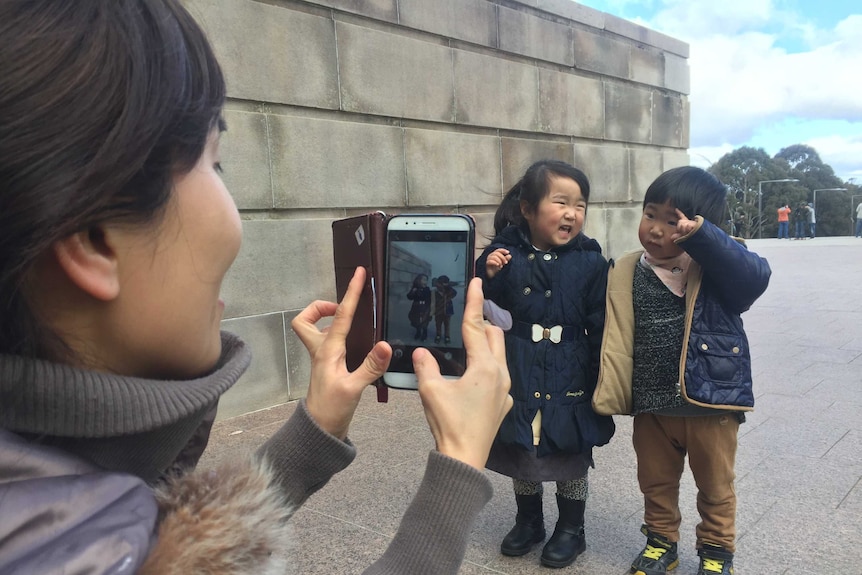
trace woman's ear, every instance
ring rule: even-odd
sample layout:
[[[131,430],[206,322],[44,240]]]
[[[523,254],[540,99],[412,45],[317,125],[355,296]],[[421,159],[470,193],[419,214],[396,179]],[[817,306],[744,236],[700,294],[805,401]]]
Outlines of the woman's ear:
[[[106,236],[106,229],[99,227],[95,227],[71,235],[55,242],[52,248],[60,267],[73,284],[94,298],[103,301],[114,300],[119,294],[119,280],[117,256]]]
[[[522,216],[526,219],[531,215],[531,212],[529,204],[526,200],[520,200],[519,205],[520,211]]]

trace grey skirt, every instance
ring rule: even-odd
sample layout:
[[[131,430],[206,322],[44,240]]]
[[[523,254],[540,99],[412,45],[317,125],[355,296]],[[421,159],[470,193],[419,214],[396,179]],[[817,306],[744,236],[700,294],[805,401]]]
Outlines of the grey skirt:
[[[560,453],[537,457],[536,450],[527,451],[518,446],[504,445],[496,440],[492,447],[486,467],[491,470],[513,478],[521,480],[542,482],[547,481],[566,481],[580,478],[586,475],[590,467],[594,467],[591,449],[581,453]]]

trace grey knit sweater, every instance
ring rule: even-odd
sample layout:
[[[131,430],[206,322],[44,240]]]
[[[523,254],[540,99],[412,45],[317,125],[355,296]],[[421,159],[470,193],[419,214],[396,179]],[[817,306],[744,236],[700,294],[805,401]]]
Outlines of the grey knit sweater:
[[[632,387],[632,415],[681,407],[686,404],[679,390],[679,367],[685,323],[685,298],[677,296],[668,289],[652,271],[639,264],[635,267],[632,292],[635,321],[634,330],[634,361]]]

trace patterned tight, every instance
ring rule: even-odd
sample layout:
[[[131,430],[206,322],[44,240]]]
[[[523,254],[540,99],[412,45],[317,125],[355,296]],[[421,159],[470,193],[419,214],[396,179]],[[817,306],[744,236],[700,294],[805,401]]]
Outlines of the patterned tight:
[[[582,477],[570,480],[556,482],[557,489],[556,493],[561,497],[572,500],[579,500],[586,501],[588,493],[588,478],[586,474]],[[513,478],[514,491],[516,495],[535,495],[543,493],[543,486],[541,482],[522,480]]]

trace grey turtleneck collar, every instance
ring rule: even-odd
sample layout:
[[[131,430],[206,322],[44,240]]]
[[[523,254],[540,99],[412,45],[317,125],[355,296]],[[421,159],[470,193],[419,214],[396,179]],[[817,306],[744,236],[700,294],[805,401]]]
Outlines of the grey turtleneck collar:
[[[106,469],[129,472],[151,481],[155,480],[173,461],[192,436],[204,417],[216,404],[220,396],[238,380],[250,363],[251,352],[240,338],[222,331],[222,354],[213,371],[206,376],[189,380],[152,380],[84,370],[67,365],[0,354],[0,398],[4,404],[0,409],[0,427],[41,443],[55,446],[85,458]]]

